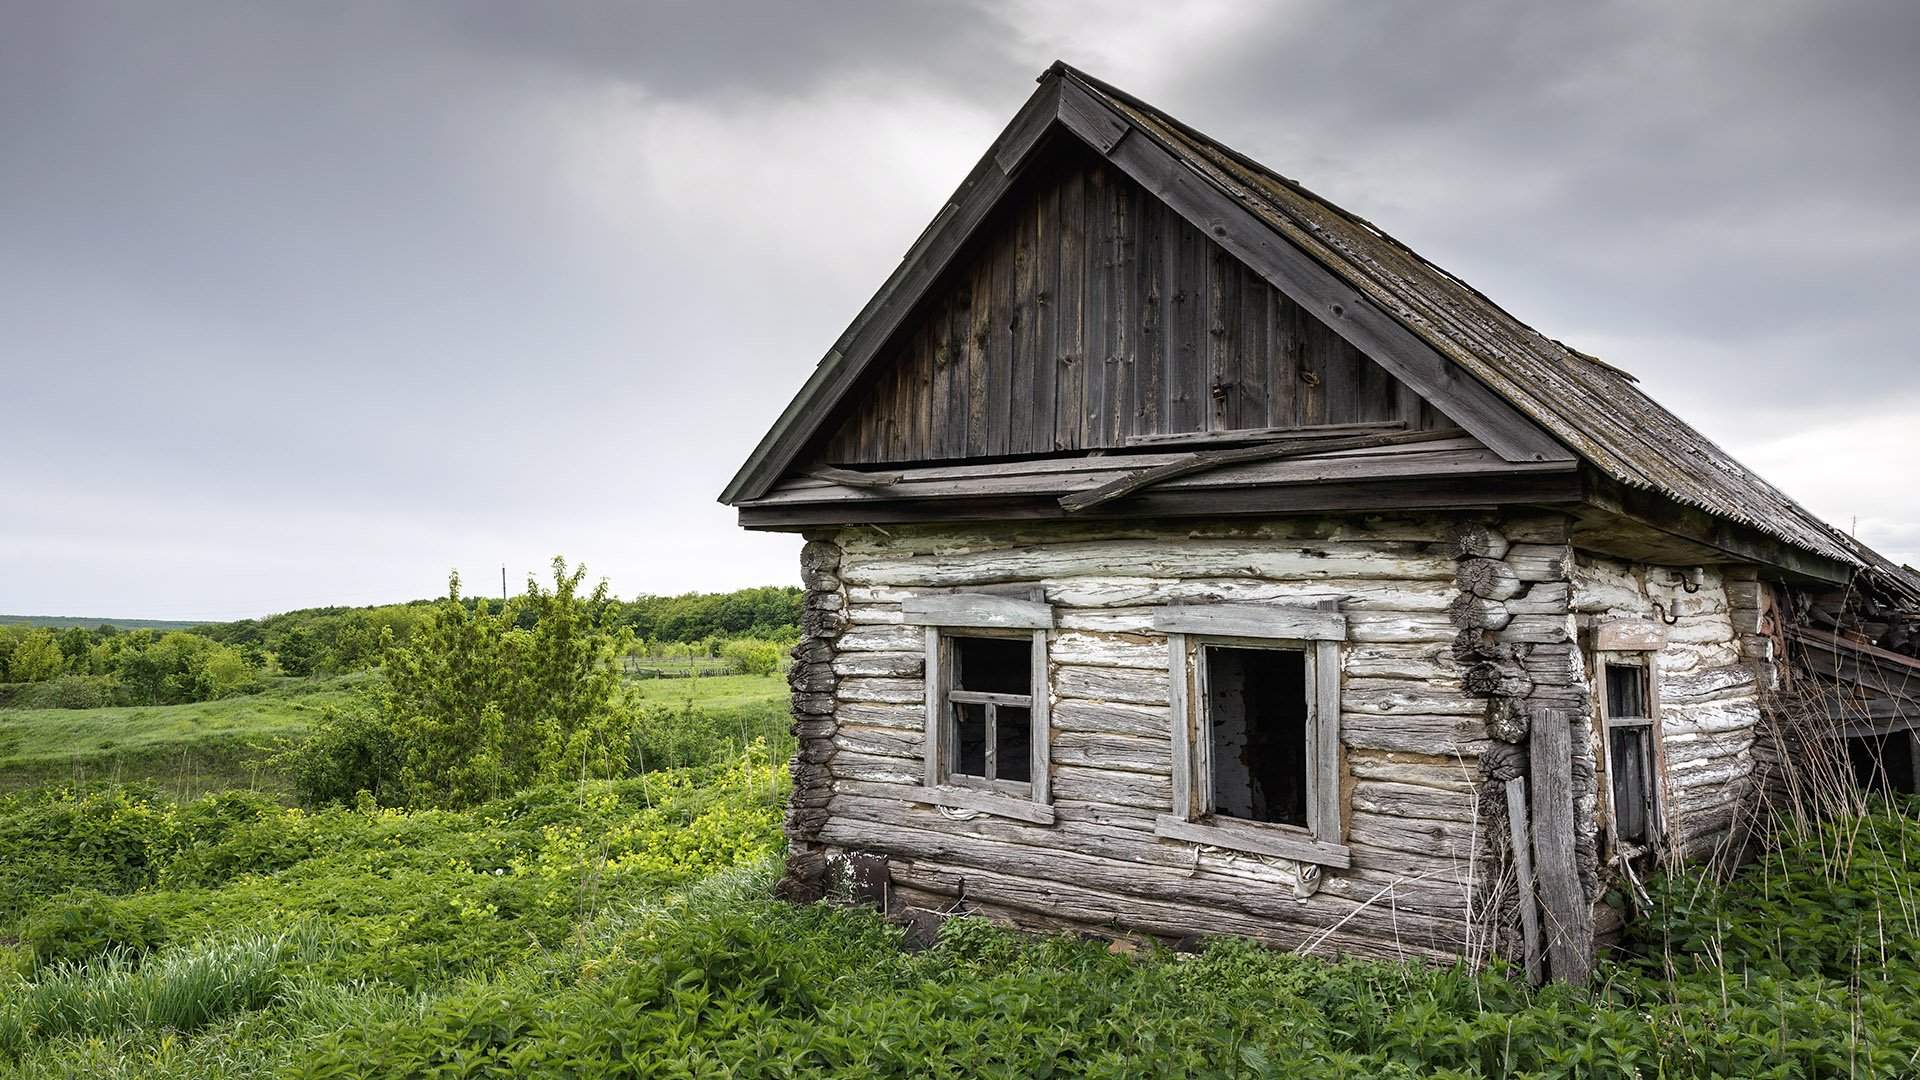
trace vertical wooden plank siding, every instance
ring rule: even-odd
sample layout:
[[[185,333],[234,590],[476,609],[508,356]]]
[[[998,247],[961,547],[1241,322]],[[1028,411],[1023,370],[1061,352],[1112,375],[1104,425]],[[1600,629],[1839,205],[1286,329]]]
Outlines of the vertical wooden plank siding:
[[[1090,154],[1059,154],[1034,166],[900,333],[813,458],[839,464],[952,460],[1124,446],[1131,434],[1169,434],[1401,419],[1418,429],[1446,423],[1420,397],[1129,178]]]
[[[1077,450],[1083,443],[1087,380],[1093,372],[1087,356],[1085,314],[1088,296],[1088,270],[1089,256],[1085,223],[1085,177],[1077,171],[1066,177],[1061,188],[1058,271],[1054,286],[1054,353],[1056,393],[1052,430],[1054,450]]]

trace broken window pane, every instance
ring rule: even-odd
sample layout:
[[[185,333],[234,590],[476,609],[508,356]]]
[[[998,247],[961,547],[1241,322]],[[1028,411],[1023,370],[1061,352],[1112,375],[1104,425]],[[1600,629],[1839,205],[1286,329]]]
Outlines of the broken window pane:
[[[1607,702],[1607,715],[1612,718],[1644,718],[1649,716],[1645,681],[1646,668],[1635,665],[1606,664],[1605,671]]]
[[[1650,728],[1643,726],[1612,728],[1609,733],[1611,789],[1616,827],[1616,841],[1623,844],[1644,844],[1650,838],[1651,804],[1650,752],[1648,743]]]
[[[1212,763],[1213,813],[1247,820],[1307,826],[1307,759],[1306,728],[1308,709],[1305,653],[1293,650],[1207,646],[1204,651],[1207,692],[1207,715]]]
[[[996,779],[1025,782],[1031,779],[1032,727],[1030,709],[1003,705],[996,708]]]
[[[980,692],[1028,695],[1032,694],[1031,679],[1032,642],[1027,638],[956,637],[952,638],[954,670],[952,688]]]
[[[986,761],[987,732],[985,720],[986,706],[974,703],[953,703],[952,708],[956,729],[954,744],[956,751],[952,772],[957,774],[981,777],[986,777]]]

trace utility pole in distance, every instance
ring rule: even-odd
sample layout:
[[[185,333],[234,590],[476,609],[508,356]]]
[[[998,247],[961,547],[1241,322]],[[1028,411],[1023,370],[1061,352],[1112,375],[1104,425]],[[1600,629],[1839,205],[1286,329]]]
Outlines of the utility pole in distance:
[[[506,567],[503,565],[501,569],[502,596],[503,608],[507,600],[507,578]]]

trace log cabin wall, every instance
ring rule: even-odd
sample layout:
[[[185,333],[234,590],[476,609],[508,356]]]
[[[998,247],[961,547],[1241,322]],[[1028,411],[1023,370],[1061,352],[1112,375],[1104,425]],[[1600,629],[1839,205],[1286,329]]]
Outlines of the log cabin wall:
[[[1173,938],[1199,933],[1240,933],[1292,948],[1321,937],[1317,950],[1384,957],[1485,958],[1499,937],[1477,892],[1491,888],[1492,854],[1507,838],[1489,835],[1477,814],[1488,703],[1462,686],[1453,519],[1435,515],[1183,524],[854,528],[808,544],[810,635],[795,683],[797,717],[806,737],[796,768],[791,895],[813,895],[827,863],[845,859],[867,894],[893,910],[970,908],[1032,929],[1110,924]],[[1155,611],[1167,604],[1245,601],[1302,605],[1339,596],[1348,636],[1341,645],[1340,790],[1348,869],[1321,868],[1317,890],[1301,896],[1302,863],[1155,838],[1154,819],[1172,808],[1173,778],[1168,637],[1153,629]],[[1054,609],[1048,656],[1053,824],[939,809],[914,800],[924,774],[925,632],[902,609],[915,596],[958,590],[1041,594]],[[1514,516],[1499,524],[1512,545],[1508,561],[1529,585],[1507,639],[1568,638],[1565,573],[1572,559],[1563,518]]]
[[[1033,166],[1004,211],[988,221],[885,353],[814,456],[834,465],[1013,456],[1126,446],[1130,437],[1398,420],[1413,428],[1452,426],[1416,394],[1111,165],[1079,146],[1058,148]]]
[[[1619,619],[1651,620],[1664,632],[1665,644],[1655,653],[1665,764],[1666,832],[1673,851],[1683,858],[1707,858],[1725,849],[1738,852],[1757,791],[1757,733],[1762,717],[1762,693],[1776,678],[1772,653],[1735,619],[1757,624],[1758,612],[1752,598],[1761,587],[1746,568],[1706,567],[1697,592],[1688,593],[1675,577],[1692,569],[1623,562],[1582,555],[1574,567],[1573,609],[1589,629]],[[1583,828],[1598,829],[1598,813],[1584,817]],[[1601,750],[1596,732],[1594,753]]]

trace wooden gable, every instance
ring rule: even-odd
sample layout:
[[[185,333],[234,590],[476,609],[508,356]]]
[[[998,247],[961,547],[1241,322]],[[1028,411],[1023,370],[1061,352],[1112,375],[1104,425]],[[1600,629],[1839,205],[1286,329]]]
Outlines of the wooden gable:
[[[852,465],[1008,457],[1157,444],[1183,436],[1394,421],[1413,429],[1453,426],[1420,396],[1137,183],[1077,140],[1066,139],[1041,153],[890,341],[809,455],[818,463]]]

